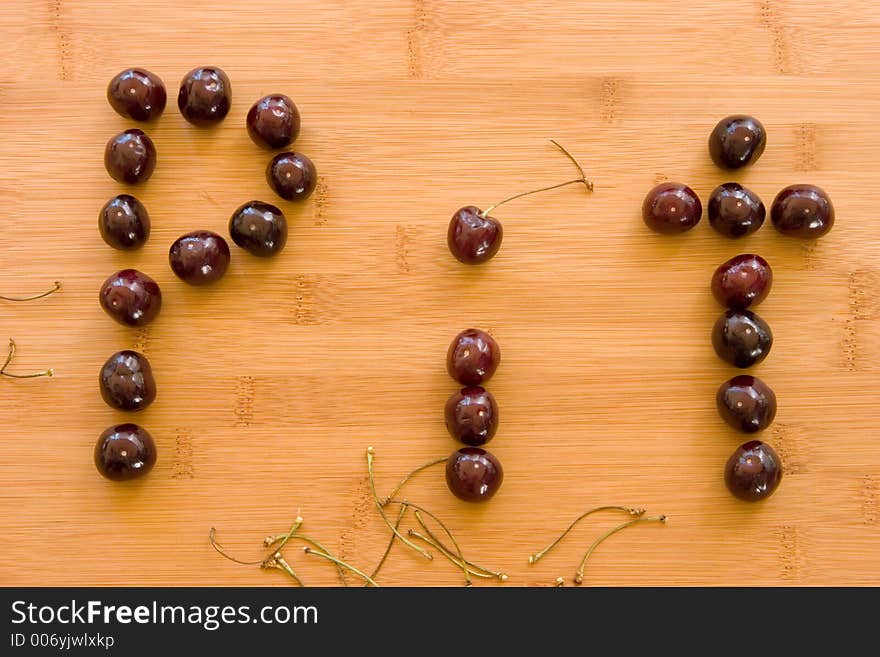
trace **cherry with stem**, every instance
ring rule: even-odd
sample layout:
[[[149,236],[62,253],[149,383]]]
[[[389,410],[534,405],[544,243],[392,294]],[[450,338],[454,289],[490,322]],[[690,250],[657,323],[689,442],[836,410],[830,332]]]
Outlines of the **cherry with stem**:
[[[0,375],[11,378],[22,379],[26,379],[42,377],[54,377],[54,369],[50,368],[42,371],[26,374],[16,374],[8,372],[7,369],[14,358],[16,351],[16,345],[13,338],[9,338],[9,349],[7,357],[2,367],[0,367]]]
[[[645,513],[644,509],[621,506],[600,506],[586,511],[576,518],[557,538],[544,548],[538,552],[529,556],[528,564],[535,564],[567,536],[580,521],[593,514],[598,512],[614,510],[624,512],[632,516],[640,517]]]
[[[61,288],[61,281],[55,281],[52,288],[44,292],[28,297],[13,297],[2,295],[0,295],[0,300],[3,300],[13,302],[26,302],[35,300],[46,297],[60,290]]]
[[[667,515],[660,515],[656,516],[640,516],[623,523],[611,529],[595,540],[586,553],[583,558],[576,573],[574,580],[575,584],[580,585],[583,581],[583,575],[587,560],[598,547],[604,541],[614,534],[640,522],[658,522],[666,524],[667,520]]]

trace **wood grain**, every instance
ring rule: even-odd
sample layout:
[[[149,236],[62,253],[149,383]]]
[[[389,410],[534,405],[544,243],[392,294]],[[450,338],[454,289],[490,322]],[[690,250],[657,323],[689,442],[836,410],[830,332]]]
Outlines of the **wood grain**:
[[[503,414],[493,448],[507,472],[503,490],[488,506],[469,506],[449,496],[439,469],[419,475],[405,494],[449,521],[471,559],[508,572],[510,585],[545,585],[570,574],[594,535],[618,518],[595,517],[535,567],[526,561],[582,510],[600,504],[632,504],[670,515],[667,527],[648,525],[616,535],[594,555],[586,582],[598,585],[880,585],[880,416],[876,401],[880,355],[880,229],[873,195],[880,159],[873,137],[880,108],[880,5],[871,1],[707,2],[319,2],[302,11],[278,0],[243,3],[74,0],[21,1],[0,6],[0,200],[3,210],[0,292],[27,294],[63,280],[63,293],[34,303],[0,306],[0,335],[18,339],[20,369],[55,367],[55,379],[0,381],[0,585],[290,585],[283,575],[225,562],[208,547],[209,528],[241,558],[258,558],[260,541],[302,513],[309,533],[367,570],[380,555],[388,536],[369,499],[363,450],[376,446],[378,484],[386,491],[405,471],[455,448],[442,423],[442,406],[455,387],[444,371],[445,348],[456,331],[472,325],[492,329],[503,349],[503,363],[490,385]],[[777,495],[760,506],[736,502],[724,489],[721,466],[743,438],[725,426],[714,409],[714,389],[734,372],[715,357],[708,335],[718,312],[707,286],[716,264],[743,250],[762,253],[775,267],[774,291],[760,309],[775,333],[774,353],[756,369],[781,399],[778,420],[766,437],[783,453],[787,472]],[[181,233],[202,227],[224,233],[231,210],[254,197],[277,203],[262,178],[269,155],[250,143],[242,122],[251,102],[270,91],[292,95],[304,118],[297,148],[315,160],[322,179],[315,197],[301,205],[281,203],[293,229],[282,256],[266,263],[235,249],[229,274],[212,289],[191,289],[174,278],[166,262],[168,245]],[[739,243],[721,239],[704,224],[677,239],[648,234],[638,217],[642,196],[657,180],[683,180],[704,197],[728,177],[746,183],[769,204],[778,189],[795,181],[819,184],[834,198],[838,225],[818,243],[782,239],[770,226]],[[160,159],[154,178],[136,191],[154,218],[151,242],[135,255],[112,252],[99,238],[95,217],[104,200],[124,189],[107,178],[101,160],[105,140],[130,124],[112,112],[103,95],[111,75],[134,64],[161,74],[171,93],[169,109],[150,130]],[[149,478],[123,486],[101,480],[91,463],[94,440],[105,427],[128,418],[105,407],[96,390],[97,370],[110,352],[135,347],[150,356],[160,399],[137,419],[158,439],[160,461]],[[555,136],[579,157],[596,183],[594,195],[569,187],[498,209],[507,236],[499,256],[482,268],[461,267],[446,251],[445,228],[453,210],[570,178],[571,165],[547,144]],[[164,309],[155,323],[138,332],[115,326],[95,300],[102,279],[125,265],[150,273],[164,289]],[[181,75],[202,63],[222,66],[233,80],[233,110],[220,128],[204,131],[186,125],[172,102]],[[730,112],[752,112],[768,127],[769,147],[758,165],[730,176],[712,167],[704,141],[716,120]],[[460,585],[461,573],[396,546],[380,579],[387,585]],[[336,584],[332,567],[290,553],[308,584]]]

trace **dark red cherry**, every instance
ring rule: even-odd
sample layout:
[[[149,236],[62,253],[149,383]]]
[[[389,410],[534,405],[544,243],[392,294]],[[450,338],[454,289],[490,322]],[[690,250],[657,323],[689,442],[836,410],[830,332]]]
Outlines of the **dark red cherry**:
[[[178,106],[181,113],[187,121],[198,126],[206,126],[222,121],[228,113],[231,106],[231,86],[229,78],[221,69],[214,67],[201,67],[191,70],[182,80],[179,91],[178,100]]]
[[[732,494],[741,500],[753,502],[762,500],[770,496],[777,488],[782,478],[782,466],[781,459],[771,446],[760,441],[755,440],[744,443],[734,452],[727,462],[725,469],[725,483]]]
[[[153,320],[159,313],[162,299],[159,286],[152,278],[134,269],[126,269],[111,275],[102,285],[99,296],[100,303],[105,312],[118,322],[128,326],[144,326]]]
[[[154,171],[157,159],[156,149],[150,137],[140,129],[129,129],[115,136],[109,140],[105,148],[104,162],[106,170],[113,179],[121,183],[135,184],[144,182],[150,178]]]
[[[684,232],[696,226],[702,217],[702,204],[696,193],[689,187],[681,183],[669,182],[664,182],[651,189],[644,199],[642,210],[643,220],[648,227],[657,232],[664,234],[675,234]]]
[[[126,481],[146,475],[154,467],[157,457],[157,451],[154,441],[148,432],[137,424],[127,423],[110,427],[99,436],[94,453],[95,465],[102,476],[114,481]]]
[[[110,82],[107,89],[107,99],[114,110],[122,116],[138,121],[148,121],[159,117],[165,109],[167,98],[165,86],[161,79],[156,75],[144,69],[136,68],[130,68],[120,72]]]
[[[475,446],[480,446],[490,441],[497,431],[499,417],[497,404],[493,396],[481,386],[465,387],[452,395],[445,404],[445,420],[447,429],[452,437],[468,445]]]
[[[140,411],[150,405],[156,398],[156,386],[149,361],[145,356],[135,351],[125,350],[111,355],[101,369],[99,377],[99,387],[103,399],[111,407],[127,411]]]
[[[809,239],[821,237],[830,231],[834,223],[835,215],[834,208],[828,195],[819,187],[806,184],[797,184],[786,187],[777,194],[771,207],[771,220],[775,228],[784,235]]]
[[[99,230],[104,241],[113,248],[123,250],[131,250],[140,248],[148,239],[151,227],[150,217],[146,209],[140,201],[131,195],[123,194],[112,198],[104,205],[99,214],[98,220]]]
[[[771,268],[768,262],[760,256],[752,254],[742,254],[732,258],[719,266],[713,275],[711,285],[713,296],[721,305],[734,310],[742,310],[758,304],[766,298],[772,286],[773,277]]]
[[[317,174],[315,166],[311,160],[303,154],[295,152],[285,152],[277,155],[271,160],[266,170],[266,179],[268,184],[281,198],[291,201],[299,201],[304,200],[312,194],[316,186],[317,180]]]
[[[769,353],[773,343],[772,333],[768,324],[756,314],[748,310],[742,311],[728,310],[718,319],[713,328],[712,339],[713,347],[720,358],[733,365],[740,368],[747,368],[764,360]]]
[[[229,229],[231,237],[235,244],[256,256],[267,257],[274,255],[282,250],[286,244],[288,231],[286,218],[280,209],[273,205],[259,201],[251,201],[239,207],[233,214],[229,223]]]
[[[763,225],[766,214],[765,206],[759,197],[753,192],[737,183],[723,183],[714,189],[710,196],[708,206],[708,219],[711,226],[719,233],[727,237],[736,238],[742,237],[755,232]]]
[[[458,210],[453,216],[448,227],[447,241],[450,252],[461,262],[467,264],[478,264],[488,261],[499,251],[503,236],[502,224],[496,219],[488,216],[483,217],[480,209],[474,206],[467,206]]]
[[[446,468],[446,478],[449,489],[457,498],[470,502],[481,502],[486,501],[496,494],[503,481],[503,470],[501,464],[497,458],[489,452],[478,447],[464,447],[451,454],[447,461]]]
[[[746,115],[733,115],[724,118],[718,123],[710,134],[708,143],[710,155],[717,166],[727,169],[737,169],[748,165],[758,160],[766,148],[766,133],[763,125],[756,118]]]
[[[451,343],[447,353],[447,370],[452,378],[466,386],[478,386],[490,379],[499,365],[501,357],[500,348],[498,344],[491,335],[481,329],[467,329],[458,334]]]
[[[256,102],[249,110],[246,119],[248,133],[254,143],[263,148],[271,150],[287,146],[297,138],[300,130],[300,115],[297,108],[291,99],[287,96],[278,94],[265,96]]]
[[[172,245],[169,251],[169,262],[174,273],[182,280],[192,285],[198,286],[212,283],[220,279],[225,273],[228,267],[230,259],[230,251],[227,243],[223,237],[210,231],[201,230],[185,234],[176,240]]]
[[[765,429],[771,425],[775,417],[777,409],[777,400],[774,392],[769,386],[757,377],[746,375],[739,375],[727,381],[720,386],[716,395],[716,402],[719,413],[724,421],[737,430],[747,433],[755,433]]]

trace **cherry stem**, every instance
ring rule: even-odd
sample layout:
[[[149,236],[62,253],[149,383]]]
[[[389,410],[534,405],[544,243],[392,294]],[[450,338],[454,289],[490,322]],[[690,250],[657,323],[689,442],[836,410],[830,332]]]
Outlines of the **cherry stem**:
[[[583,580],[583,573],[588,559],[598,546],[612,535],[635,524],[642,522],[660,522],[664,524],[667,522],[667,515],[658,515],[660,516],[638,517],[621,524],[605,533],[594,541],[584,556],[576,573],[574,580],[575,584],[580,585]]]
[[[579,516],[552,542],[543,549],[529,557],[529,564],[534,564],[544,556],[567,536],[581,520],[595,513],[608,510],[613,510],[625,512],[635,517],[639,517],[646,513],[644,509],[626,507],[622,506],[601,506],[589,510],[583,513]]]
[[[594,188],[593,182],[587,179],[581,166],[571,153],[554,139],[548,140],[557,147],[576,167],[580,176],[579,178],[553,185],[517,194],[500,201],[480,212],[480,217],[486,218],[491,211],[504,204],[522,197],[543,192],[578,183],[584,184],[588,191],[592,192]]]
[[[446,546],[440,538],[435,535],[422,519],[418,512],[414,512],[417,520],[429,538],[436,544],[436,548],[451,556],[455,556],[451,549]],[[467,560],[462,557],[462,562],[473,570],[481,571],[482,573],[498,579],[505,582],[509,577],[505,574],[500,572],[496,572]]]
[[[3,300],[13,302],[24,302],[36,300],[50,295],[60,290],[61,289],[61,285],[60,281],[55,281],[52,289],[39,294],[28,297],[12,297],[0,295],[0,300]]]
[[[281,539],[281,544],[275,548],[276,552],[280,551],[293,536],[295,533],[301,526],[303,522],[303,518],[298,515],[293,524],[288,532]],[[268,547],[277,541],[272,541],[272,543],[266,543],[266,547]]]
[[[385,551],[370,576],[372,580],[375,579],[388,556],[396,538],[396,534],[392,533],[387,544]],[[394,527],[398,531],[404,515],[407,509],[407,506],[401,506]]]
[[[238,559],[228,554],[220,543],[216,539],[216,529],[212,527],[209,533],[209,538],[211,546],[220,554],[227,559],[236,563],[244,565],[260,565],[264,567],[273,567],[266,562],[269,560],[243,561]]]
[[[302,549],[307,554],[311,554],[323,558],[351,571],[363,579],[367,583],[375,587],[380,587],[371,577],[355,567],[335,557],[328,553],[307,546]]]
[[[420,533],[413,529],[409,529],[407,533],[411,537],[415,538],[424,542],[437,550],[452,563],[459,568],[463,568],[467,569],[468,573],[476,577],[491,579],[496,576],[471,567],[468,563],[461,562],[453,555],[447,552],[434,540]]]
[[[447,457],[442,457],[426,463],[413,470],[402,479],[395,487],[390,494],[386,496],[381,505],[384,506],[393,498],[398,494],[403,487],[413,476],[430,467],[448,461]]]
[[[394,527],[384,512],[384,508],[390,501],[389,499],[384,506],[377,493],[375,485],[373,469],[374,449],[371,445],[366,451],[370,487],[376,507],[385,523],[395,536],[408,546],[424,556],[428,560],[432,560],[433,556],[428,552],[410,541],[400,533],[398,529]]]
[[[305,585],[280,552],[276,551],[272,557],[277,565],[275,566],[288,574],[298,583],[300,587],[304,587]]]
[[[560,576],[555,581],[555,586],[558,587],[564,587],[565,583],[565,582],[564,578]]]
[[[9,337],[9,349],[7,359],[1,368],[0,366],[0,375],[6,376],[11,378],[24,379],[43,377],[50,377],[54,376],[54,369],[51,368],[43,371],[27,374],[15,374],[7,372],[6,369],[12,361],[15,355],[16,349],[16,345],[13,339]]]

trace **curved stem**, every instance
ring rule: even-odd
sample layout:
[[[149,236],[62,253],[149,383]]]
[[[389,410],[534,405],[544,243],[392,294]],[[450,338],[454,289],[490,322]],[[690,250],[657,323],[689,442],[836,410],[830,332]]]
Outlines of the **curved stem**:
[[[6,376],[11,378],[24,379],[43,377],[50,377],[54,376],[54,369],[51,368],[43,371],[27,374],[15,374],[7,372],[6,369],[9,366],[13,359],[16,351],[16,345],[13,339],[9,337],[9,348],[8,355],[5,362],[1,368],[0,366],[0,375]]]
[[[227,559],[236,563],[244,565],[265,565],[267,560],[243,561],[238,559],[228,554],[219,542],[216,541],[216,529],[212,527],[209,533],[209,538],[211,546],[220,554]]]
[[[282,570],[292,577],[299,585],[300,587],[304,587],[304,584],[287,561],[286,561],[281,553],[276,551],[273,558],[277,565],[276,567]]]
[[[364,581],[375,587],[379,587],[379,585],[370,577],[355,567],[348,564],[327,553],[306,546],[303,549],[306,554],[312,554],[321,557],[349,570],[364,579]]]
[[[407,482],[415,475],[431,466],[446,462],[449,457],[442,457],[423,464],[405,476],[383,500],[382,505],[385,506],[388,502],[390,500],[396,496]]]
[[[451,549],[445,545],[441,539],[435,535],[422,519],[416,511],[415,515],[417,520],[429,539],[435,543],[437,548],[444,552],[448,555],[455,556]],[[476,570],[480,571],[484,574],[498,579],[505,582],[509,577],[505,574],[500,572],[496,572],[462,558],[463,563],[467,565],[472,571]]]
[[[307,536],[300,534],[295,534],[290,538],[300,540],[329,555],[329,550],[319,542]],[[337,562],[336,568],[340,579],[343,585],[347,585],[342,567]]]
[[[574,184],[580,183],[584,184],[588,191],[592,192],[594,188],[593,182],[587,179],[581,166],[571,153],[554,139],[548,140],[561,151],[575,166],[580,176],[579,178],[561,183],[517,194],[507,198],[492,205],[479,213],[482,218],[486,218],[491,211],[504,204],[522,197],[547,191]]]
[[[373,471],[374,449],[371,445],[366,452],[367,457],[368,473],[370,486],[376,507],[385,523],[395,536],[405,544],[420,553],[428,560],[432,560],[433,556],[430,553],[416,545],[401,534],[398,529],[394,527],[384,512],[384,506],[391,502],[389,500],[384,504],[380,500],[376,491]]]
[[[395,533],[392,532],[385,550],[382,556],[370,576],[373,579],[375,579],[388,556],[392,547],[396,537]],[[405,506],[401,506],[394,527],[397,531],[398,530],[407,509]]]
[[[621,524],[605,533],[594,541],[584,556],[576,573],[574,580],[575,584],[580,585],[583,580],[583,573],[588,559],[598,546],[612,535],[628,527],[641,522],[660,522],[665,524],[667,521],[667,515],[658,515],[660,516],[638,517]]]
[[[298,515],[293,524],[287,534],[283,536],[281,540],[281,544],[277,546],[276,551],[277,552],[281,550],[295,533],[299,529],[303,522],[303,518]]]
[[[495,577],[494,575],[474,568],[468,563],[460,562],[455,556],[444,550],[440,544],[433,539],[421,534],[413,529],[408,529],[408,535],[424,542],[437,550],[452,563],[459,568],[466,568],[470,575],[482,578],[491,579]]]
[[[36,300],[50,295],[60,290],[61,289],[61,285],[60,281],[55,281],[53,287],[49,290],[39,294],[27,297],[12,297],[0,295],[0,300],[3,300],[13,302],[24,302]]]
[[[543,549],[529,557],[529,564],[534,564],[544,556],[568,535],[581,520],[595,513],[608,510],[617,510],[625,512],[635,517],[639,517],[646,513],[644,509],[633,508],[621,506],[601,506],[589,510],[583,513],[579,516],[553,541]]]

